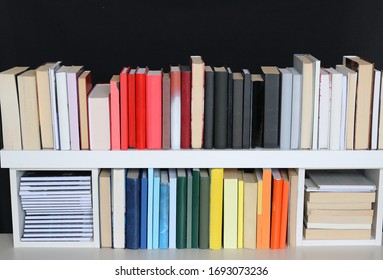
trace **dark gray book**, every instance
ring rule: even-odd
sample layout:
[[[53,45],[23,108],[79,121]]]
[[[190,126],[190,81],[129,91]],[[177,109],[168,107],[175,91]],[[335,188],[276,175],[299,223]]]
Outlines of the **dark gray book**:
[[[247,149],[251,148],[251,141],[252,119],[252,89],[251,74],[248,69],[243,69],[242,73],[244,80],[244,86],[243,109],[243,119],[242,142],[242,148]]]
[[[260,74],[254,74],[251,76],[252,88],[252,130],[251,147],[254,148],[259,147],[263,147],[263,133],[264,111],[264,80]]]
[[[203,149],[213,149],[213,143],[214,121],[214,72],[210,66],[205,66],[205,91],[204,114],[204,128]]]
[[[233,136],[233,74],[232,70],[228,67],[227,69],[228,75],[228,92],[227,111],[227,148],[232,148]]]
[[[262,72],[262,76],[264,80],[265,87],[264,100],[264,116],[263,139],[263,144],[264,148],[279,148],[279,136],[280,114],[280,90],[279,86],[280,80],[280,73],[277,67],[261,66]]]
[[[223,149],[227,148],[227,111],[228,89],[228,73],[225,67],[214,67],[214,79],[215,83],[214,94],[214,148],[219,149]]]
[[[233,102],[232,135],[232,149],[242,149],[242,139],[243,117],[243,77],[241,73],[233,73]]]
[[[171,130],[170,124],[171,126],[171,119],[170,121],[171,115],[170,110],[171,106],[170,91],[170,77],[169,73],[164,73],[163,76],[163,89],[162,102],[162,117],[163,115],[162,124],[162,149],[170,149],[170,134]]]

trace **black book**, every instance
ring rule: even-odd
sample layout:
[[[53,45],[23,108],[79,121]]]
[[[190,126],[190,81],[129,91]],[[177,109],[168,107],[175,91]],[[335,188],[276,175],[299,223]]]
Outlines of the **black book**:
[[[264,81],[261,75],[257,74],[256,75],[252,75],[251,79],[252,83],[252,88],[253,92],[252,93],[253,97],[252,108],[253,115],[252,116],[252,137],[251,146],[252,148],[259,147],[263,147],[263,130],[264,108]]]
[[[243,77],[241,73],[233,73],[233,104],[232,133],[232,149],[242,149],[242,139],[243,117]]]
[[[264,116],[263,139],[263,144],[264,148],[279,148],[279,135],[280,113],[280,88],[279,90],[280,73],[277,67],[261,67],[262,71],[262,76],[264,80],[265,89],[264,94]]]
[[[204,129],[203,148],[208,149],[213,149],[213,143],[214,121],[214,72],[210,66],[205,66],[205,89],[204,112]]]
[[[225,67],[214,67],[214,78],[215,82],[214,95],[214,148],[219,149],[223,149],[227,148],[227,111],[228,89],[228,73]]]
[[[228,76],[228,92],[227,111],[227,148],[232,148],[233,136],[233,73],[229,67],[227,68]]]
[[[242,148],[247,149],[249,149],[251,145],[251,141],[252,119],[252,86],[251,75],[248,69],[243,69],[244,86],[243,109],[243,119],[242,142]]]

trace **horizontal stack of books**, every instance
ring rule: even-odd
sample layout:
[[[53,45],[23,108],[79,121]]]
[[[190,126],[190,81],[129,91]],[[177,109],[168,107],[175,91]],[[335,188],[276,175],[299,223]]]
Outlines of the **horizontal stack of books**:
[[[373,204],[375,202],[376,186],[358,170],[311,170],[307,172],[308,177],[305,183],[305,198],[304,237],[307,239],[341,239],[345,240],[360,239],[370,239],[374,213]]]
[[[47,242],[90,241],[93,237],[93,221],[92,192],[90,176],[90,172],[46,171],[35,171],[37,172],[27,171],[20,179],[19,192],[22,210],[25,211],[24,226],[21,241],[30,242]]]

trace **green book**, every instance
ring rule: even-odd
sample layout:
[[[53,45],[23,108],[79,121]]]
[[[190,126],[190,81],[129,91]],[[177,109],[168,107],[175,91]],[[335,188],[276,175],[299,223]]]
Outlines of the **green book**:
[[[191,248],[192,240],[192,208],[193,188],[193,182],[192,171],[191,169],[187,169],[187,217],[187,229],[186,227],[187,235],[187,241],[186,248]]]
[[[199,196],[199,249],[209,249],[209,221],[210,189],[210,179],[208,169],[200,169]]]
[[[199,209],[200,197],[199,199],[200,191],[200,171],[198,168],[194,168],[192,172],[192,225],[191,248],[198,248],[199,232]]]
[[[187,219],[187,182],[186,173],[185,169],[177,169],[177,184],[176,219],[176,248],[181,249],[186,248],[186,243],[187,237],[186,233]]]

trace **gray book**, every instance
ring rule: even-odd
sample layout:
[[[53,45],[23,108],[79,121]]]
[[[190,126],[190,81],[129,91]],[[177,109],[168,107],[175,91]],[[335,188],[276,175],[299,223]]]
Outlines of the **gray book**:
[[[289,150],[291,146],[291,127],[292,105],[292,74],[290,70],[286,68],[280,69],[279,70],[281,74],[281,94],[280,99],[281,97],[280,126],[280,149],[285,150]]]
[[[214,148],[219,149],[227,149],[227,118],[228,114],[227,110],[228,90],[228,73],[225,67],[214,67],[214,80],[215,84],[214,93]]]
[[[300,149],[300,141],[301,119],[301,106],[302,84],[302,75],[294,68],[288,68],[292,73],[293,77],[292,84],[292,106],[291,129],[291,149],[295,150],[296,149]]]
[[[251,75],[248,69],[243,69],[242,76],[243,74],[244,82],[244,86],[243,109],[243,119],[242,142],[242,147],[245,149],[249,149],[251,145],[251,138],[252,116],[252,86]]]
[[[213,143],[214,121],[214,72],[210,66],[205,66],[205,91],[204,114],[204,128],[203,149],[213,149]]]
[[[233,107],[232,130],[232,149],[242,149],[242,140],[243,118],[243,84],[244,80],[241,73],[233,73]]]

